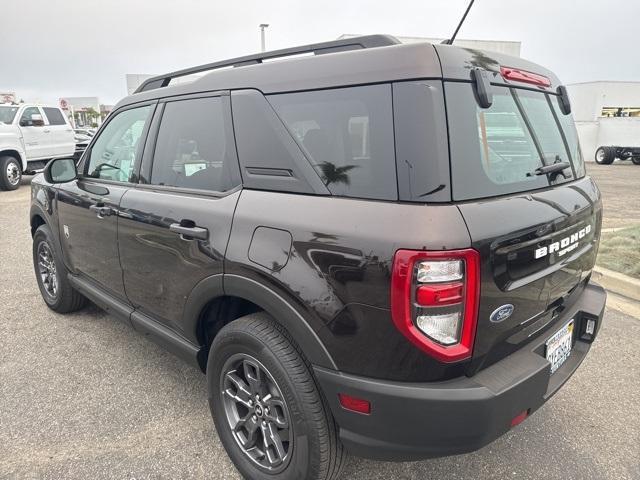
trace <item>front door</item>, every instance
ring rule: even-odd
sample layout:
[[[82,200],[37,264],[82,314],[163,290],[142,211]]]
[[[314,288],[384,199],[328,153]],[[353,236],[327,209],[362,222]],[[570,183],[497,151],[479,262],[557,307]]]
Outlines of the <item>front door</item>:
[[[65,261],[72,272],[90,279],[119,298],[125,299],[117,242],[118,215],[122,197],[131,186],[130,180],[134,177],[137,165],[141,156],[149,121],[155,108],[153,103],[124,110],[112,116],[86,152],[79,169],[79,178],[60,187],[58,194],[58,206],[60,237]]]
[[[26,107],[23,111],[19,119],[19,123],[25,147],[26,156],[28,161],[52,156],[50,153],[50,130],[44,124],[44,118],[39,107]]]
[[[181,321],[186,300],[196,285],[206,277],[222,274],[224,255],[229,237],[233,213],[240,194],[240,178],[230,120],[229,96],[213,96],[173,100],[159,103],[153,125],[160,124],[150,132],[148,144],[156,146],[154,151],[145,151],[139,185],[127,191],[120,202],[119,231],[118,240],[126,293],[131,303],[143,313],[179,332],[183,330]]]

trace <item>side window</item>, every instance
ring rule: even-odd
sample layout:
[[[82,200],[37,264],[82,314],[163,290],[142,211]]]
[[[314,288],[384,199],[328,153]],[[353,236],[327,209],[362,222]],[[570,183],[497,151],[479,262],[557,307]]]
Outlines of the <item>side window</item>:
[[[32,119],[32,115],[41,115],[39,108],[35,107],[27,107],[23,112],[20,118],[20,122],[19,122],[21,126],[34,126]]]
[[[66,125],[66,122],[61,112],[58,108],[47,107],[43,107],[44,112],[48,120],[50,125]]]
[[[397,192],[391,93],[390,84],[285,94],[270,95],[268,99],[302,148],[327,187],[335,195],[389,200],[397,199]]]
[[[239,182],[235,173],[237,166],[233,144],[230,140],[231,126],[226,122],[225,107],[220,97],[201,98],[168,102],[165,106],[157,137],[151,176],[151,184],[184,188],[223,192],[235,187]]]
[[[119,181],[129,181],[135,165],[140,156],[143,143],[142,134],[148,121],[153,107],[148,105],[141,107],[129,109],[115,115],[101,132],[91,148],[86,173],[88,177]]]

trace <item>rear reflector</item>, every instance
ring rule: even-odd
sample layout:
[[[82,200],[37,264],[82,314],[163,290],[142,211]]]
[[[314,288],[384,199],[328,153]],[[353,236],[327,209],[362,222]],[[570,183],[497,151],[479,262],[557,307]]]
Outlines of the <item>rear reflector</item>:
[[[512,419],[511,423],[511,427],[514,427],[518,425],[524,421],[527,417],[529,412],[528,410],[525,410]]]
[[[464,286],[462,282],[457,282],[450,284],[442,284],[422,285],[418,287],[416,296],[418,304],[425,306],[441,306],[459,303],[462,301],[463,290]]]
[[[369,401],[363,399],[340,393],[338,395],[341,406],[347,410],[363,414],[371,414],[371,405]]]
[[[549,87],[551,86],[551,82],[549,78],[545,76],[524,70],[508,67],[501,67],[501,74],[504,79],[519,82],[532,84],[540,86]]]

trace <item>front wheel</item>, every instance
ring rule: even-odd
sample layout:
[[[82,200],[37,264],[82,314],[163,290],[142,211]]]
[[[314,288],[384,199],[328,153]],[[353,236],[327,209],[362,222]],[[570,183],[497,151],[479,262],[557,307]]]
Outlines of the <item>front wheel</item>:
[[[2,156],[0,159],[0,190],[14,190],[19,187],[22,176],[21,166],[16,158],[8,156]]]
[[[338,437],[336,424],[326,402],[317,386],[307,363],[282,327],[267,314],[259,312],[234,321],[222,329],[216,336],[210,350],[207,367],[207,377],[210,406],[219,437],[235,466],[245,478],[253,480],[332,480],[338,477],[344,457],[343,449]]]
[[[33,264],[39,288],[43,299],[49,308],[59,313],[66,313],[75,311],[83,307],[86,300],[81,294],[74,289],[68,280],[66,268],[62,260],[60,251],[56,246],[56,242],[49,227],[45,224],[38,227],[33,238]]]
[[[630,158],[635,165],[640,165],[640,157],[634,156]]]

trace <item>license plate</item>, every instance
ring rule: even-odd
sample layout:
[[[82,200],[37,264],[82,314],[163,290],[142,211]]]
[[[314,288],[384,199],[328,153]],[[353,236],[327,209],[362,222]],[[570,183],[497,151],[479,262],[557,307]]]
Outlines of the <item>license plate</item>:
[[[574,327],[574,322],[572,319],[571,321],[554,334],[546,343],[546,358],[551,364],[551,374],[553,374],[567,359],[570,355],[572,346],[572,335]]]

